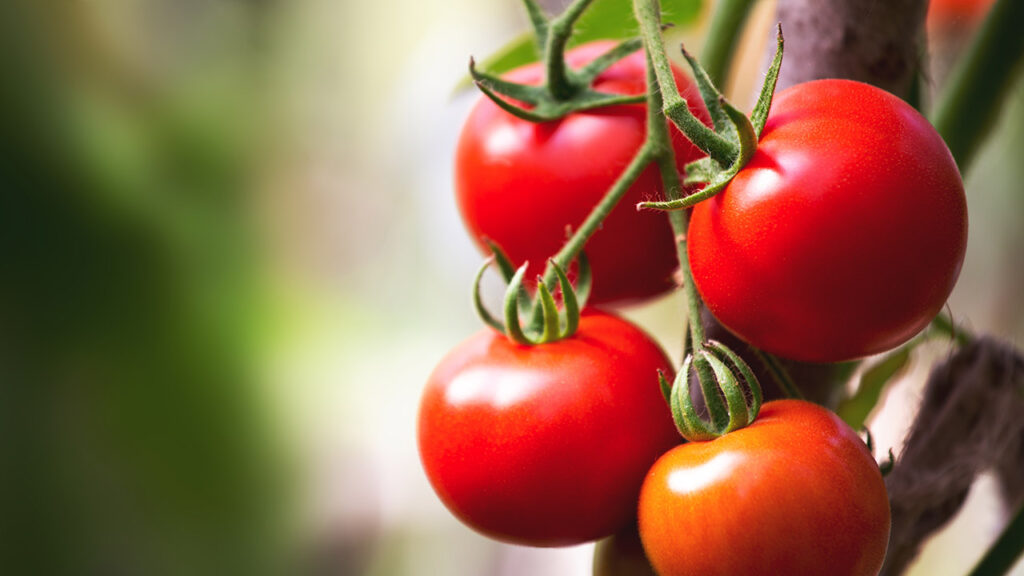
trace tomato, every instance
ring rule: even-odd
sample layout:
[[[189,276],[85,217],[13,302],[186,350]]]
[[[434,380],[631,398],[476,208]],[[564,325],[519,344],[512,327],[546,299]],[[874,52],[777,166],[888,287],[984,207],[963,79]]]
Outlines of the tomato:
[[[491,538],[514,543],[541,546],[571,545],[608,536],[634,518],[638,492],[646,472],[657,457],[680,441],[659,386],[657,369],[669,373],[672,367],[660,347],[638,328],[616,316],[593,312],[583,315],[578,332],[568,339],[531,347],[521,346],[489,328],[477,333],[451,351],[432,372],[422,397],[418,425],[419,452],[426,474],[443,503],[466,524]]]
[[[688,230],[688,250],[695,283],[708,308],[723,325],[754,346],[785,357],[810,362],[833,362],[857,358],[894,348],[920,331],[940,311],[956,282],[965,254],[967,238],[966,198],[959,171],[946,145],[926,119],[897,97],[869,85],[845,80],[820,80],[794,86],[777,94],[755,155],[720,194],[695,206]]]
[[[887,494],[878,466],[857,434],[830,411],[806,401],[784,400],[766,403],[753,424],[709,442],[691,443],[678,446],[659,458],[644,481],[639,502],[639,527],[643,548],[660,576],[769,575],[875,576],[881,568],[888,543],[890,516]]]
[[[481,98],[469,115],[462,130],[455,158],[455,185],[458,206],[467,229],[485,252],[489,251],[482,241],[487,237],[497,242],[517,266],[529,260],[528,280],[534,278],[567,239],[567,228],[577,228],[625,169],[645,140],[646,111],[643,105],[624,105],[571,114],[557,121],[537,124],[513,117],[486,98]],[[649,298],[673,288],[673,273],[677,266],[673,235],[665,214],[635,211],[636,202],[661,198],[662,184],[654,166],[645,170],[585,247],[595,279],[590,303],[622,303]],[[598,91],[619,94],[638,94],[646,91],[644,55],[639,51],[616,63],[597,78],[593,86]],[[609,42],[595,42],[570,50],[566,56],[570,65],[578,68],[614,46]],[[695,115],[710,125],[709,117],[692,82],[677,69],[675,78]],[[704,155],[673,127],[670,132],[680,173],[685,163]],[[515,70],[506,77],[519,82],[537,84],[542,80],[542,68],[536,64]]]

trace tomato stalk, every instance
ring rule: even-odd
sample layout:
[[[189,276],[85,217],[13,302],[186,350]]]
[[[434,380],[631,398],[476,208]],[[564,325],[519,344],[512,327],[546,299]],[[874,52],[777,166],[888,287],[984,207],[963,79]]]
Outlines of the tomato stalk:
[[[634,7],[648,53],[652,60],[653,72],[657,79],[657,88],[661,93],[662,109],[666,117],[697,146],[710,157],[688,164],[686,184],[705,183],[701,191],[685,197],[672,198],[664,202],[643,202],[638,207],[665,210],[681,210],[692,206],[721,192],[732,178],[744,167],[756,150],[757,141],[766,121],[779,71],[783,52],[783,37],[780,25],[777,37],[777,50],[750,119],[729,103],[720,92],[708,72],[684,49],[683,54],[692,69],[703,99],[712,117],[714,130],[709,129],[692,116],[672,77],[670,65],[661,40],[660,6],[658,0],[634,0]]]
[[[575,112],[622,104],[644,102],[644,95],[625,95],[604,93],[593,90],[591,86],[597,76],[617,61],[637,50],[641,44],[638,39],[625,40],[581,69],[573,70],[566,65],[565,50],[576,22],[593,0],[575,0],[559,17],[549,18],[534,0],[523,0],[533,28],[538,47],[542,51],[545,73],[544,83],[538,86],[514,83],[478,70],[472,58],[468,69],[474,82],[481,91],[497,105],[510,114],[531,122],[553,121]]]
[[[488,259],[478,273],[474,282],[474,304],[478,314],[488,325],[507,334],[510,338],[523,345],[540,344],[566,338],[572,335],[578,322],[579,311],[584,307],[589,288],[590,276],[583,250],[585,245],[647,166],[654,160],[655,155],[648,139],[610,189],[547,265],[544,274],[537,280],[540,303],[530,303],[522,284],[528,262],[516,271],[498,246],[491,244],[492,256],[508,286],[504,303],[504,323],[493,318],[482,304],[479,287],[483,272],[491,263],[492,259]],[[550,294],[556,287],[560,288],[565,306],[564,315],[565,330],[552,330],[552,315],[558,315]],[[578,281],[575,293],[563,272],[575,260],[579,261]],[[531,309],[529,321],[525,330],[520,326],[519,311],[523,307]],[[665,122],[659,119],[663,128]]]
[[[706,339],[700,320],[701,299],[694,282],[689,264],[686,233],[689,215],[685,210],[671,210],[668,215],[676,238],[677,254],[688,313],[687,356],[671,387],[664,378],[660,378],[663,390],[669,390],[669,402],[676,425],[682,435],[690,441],[709,440],[750,424],[756,418],[762,399],[760,384],[750,368],[736,353],[720,343]],[[676,167],[665,118],[681,106],[688,111],[680,120],[668,116],[689,138],[692,117],[675,84],[661,38],[660,10],[657,0],[634,0],[634,6],[647,53],[648,76],[648,130],[645,148],[649,148],[661,175],[668,204],[681,202],[683,185]],[[704,131],[715,135],[711,142],[725,141],[735,155],[727,160],[727,169],[708,167],[709,179],[714,183],[726,173],[722,186],[735,174],[731,166],[744,164],[756,145],[756,139],[767,113],[767,102],[758,108],[757,127],[724,100],[699,64],[686,53],[718,133],[712,132],[694,118]],[[695,376],[702,394],[708,420],[701,417],[692,397],[690,386],[691,374]],[[781,60],[781,48],[773,65],[774,74],[766,84],[768,103]],[[718,134],[732,127],[733,139],[723,138]],[[697,131],[697,139],[705,132]]]

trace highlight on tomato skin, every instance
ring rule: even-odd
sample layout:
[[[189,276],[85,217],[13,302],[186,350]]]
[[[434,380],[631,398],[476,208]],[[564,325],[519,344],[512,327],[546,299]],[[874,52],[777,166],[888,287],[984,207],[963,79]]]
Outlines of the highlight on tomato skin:
[[[695,284],[709,310],[726,328],[751,345],[780,356],[807,362],[840,362],[883,352],[907,341],[925,327],[943,307],[959,276],[967,245],[967,206],[962,179],[949,149],[929,122],[908,104],[879,88],[853,81],[832,79],[803,83],[777,93],[754,156],[720,194],[695,206],[688,230],[688,251]]]
[[[681,441],[659,387],[656,372],[673,373],[670,362],[656,342],[633,324],[610,314],[591,312],[583,314],[577,334],[567,339],[535,346],[520,346],[488,327],[455,347],[434,370],[421,397],[418,425],[418,444],[422,465],[433,488],[447,508],[465,524],[492,539],[534,546],[569,546],[610,536],[634,518],[640,486],[648,469],[661,454]]]
[[[536,124],[513,116],[482,96],[464,122],[457,146],[454,169],[457,204],[467,230],[483,253],[491,253],[484,240],[495,241],[508,255],[516,267],[527,261],[531,262],[525,278],[533,280],[567,239],[567,229],[576,229],[602,199],[639,150],[646,136],[646,113],[644,104],[620,105],[571,114],[557,121]],[[653,211],[637,212],[636,202],[662,198],[662,182],[654,165],[644,170],[586,246],[595,279],[590,304],[617,305],[643,302],[675,288],[673,275],[678,266],[673,231],[664,215]],[[639,51],[613,65],[596,79],[593,89],[614,94],[642,94],[646,89],[644,52]],[[693,81],[680,70],[674,69],[676,82],[694,114],[710,126],[711,121]],[[578,68],[614,46],[609,40],[584,44],[566,53],[569,65]],[[678,168],[682,174],[686,163],[705,155],[673,127],[670,134]],[[518,82],[538,85],[544,76],[541,64],[532,64],[510,72],[505,78]]]
[[[831,412],[815,404],[796,400],[766,402],[754,424],[708,442],[681,444],[662,456],[646,475],[639,502],[639,530],[645,552],[660,576],[709,576],[798,574],[805,576],[875,576],[881,569],[888,543],[890,516],[888,497],[878,465],[856,433]]]

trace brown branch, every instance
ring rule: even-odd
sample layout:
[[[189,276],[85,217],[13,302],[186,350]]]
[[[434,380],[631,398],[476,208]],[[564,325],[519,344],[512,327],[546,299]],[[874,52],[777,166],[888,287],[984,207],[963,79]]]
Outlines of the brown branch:
[[[901,573],[917,555],[926,538],[947,523],[961,507],[977,474],[994,467],[997,471],[1009,500],[1017,501],[1024,492],[1024,452],[1022,448],[1024,431],[1024,357],[1011,346],[990,338],[982,338],[961,348],[946,361],[933,369],[927,382],[921,407],[896,466],[886,479],[892,510],[892,528],[886,562],[881,574],[893,576]]]
[[[847,78],[872,84],[902,97],[907,97],[919,62],[923,26],[928,0],[778,0],[776,15],[786,34],[785,60],[778,83],[780,90],[801,82],[824,78]]]

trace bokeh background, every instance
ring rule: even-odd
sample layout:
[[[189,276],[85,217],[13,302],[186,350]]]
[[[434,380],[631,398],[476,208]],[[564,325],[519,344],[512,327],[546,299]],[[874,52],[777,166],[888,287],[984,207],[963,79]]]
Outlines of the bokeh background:
[[[452,193],[451,162],[458,128],[476,94],[457,89],[470,55],[488,55],[527,28],[516,0],[85,0],[57,2],[6,0],[0,6],[0,444],[0,545],[5,573],[122,574],[589,575],[592,545],[562,550],[535,550],[492,543],[457,523],[432,494],[415,455],[415,420],[419,390],[438,358],[479,326],[469,306],[469,283],[481,259],[461,228]],[[1010,106],[966,180],[970,204],[970,245],[966,267],[951,302],[952,313],[973,328],[1024,343],[1024,227],[1024,94],[1018,82]],[[988,478],[981,479],[961,517],[925,551],[915,574],[960,574],[973,564],[1005,520]],[[897,446],[913,412],[927,362],[920,361],[889,395],[872,424],[879,446]],[[730,91],[738,103],[748,103],[761,72],[773,6],[759,1]],[[681,296],[671,296],[625,313],[654,333],[678,359],[683,314]],[[674,40],[700,47],[710,1],[694,20],[672,33]],[[930,85],[941,84],[943,60],[937,58]],[[938,46],[952,59],[956,39]]]

